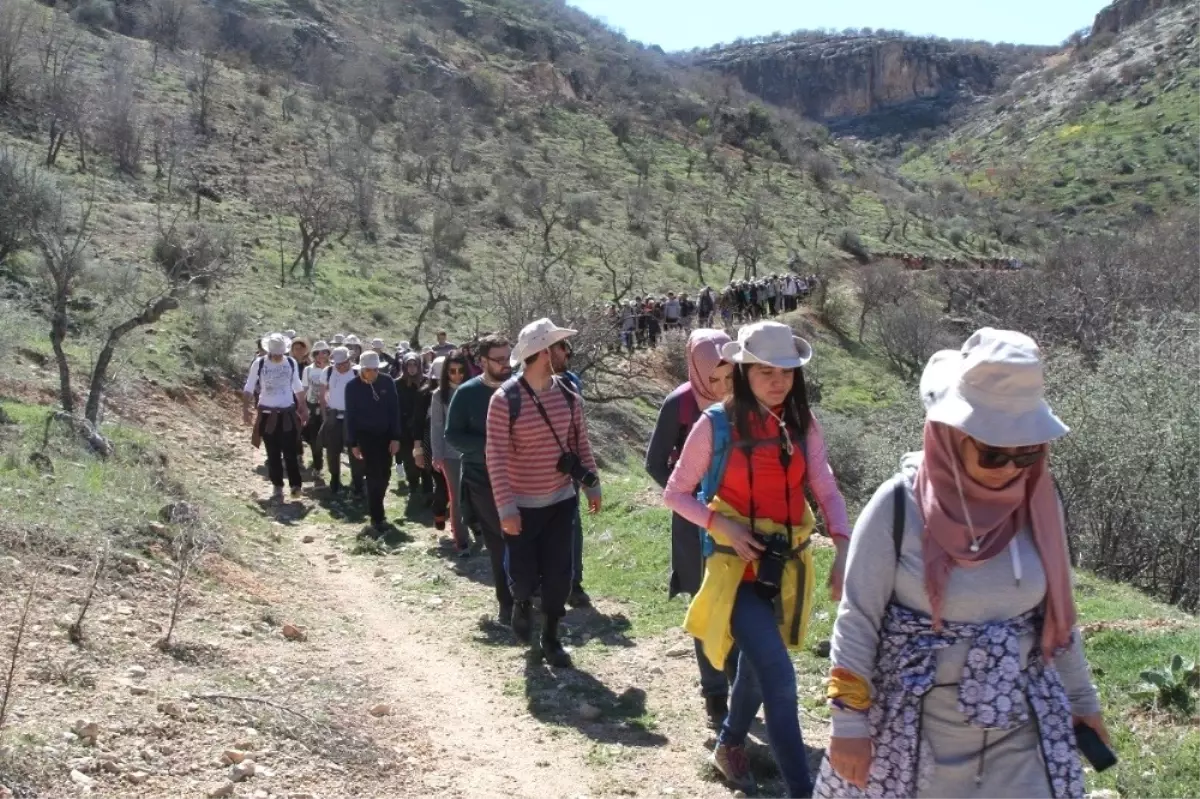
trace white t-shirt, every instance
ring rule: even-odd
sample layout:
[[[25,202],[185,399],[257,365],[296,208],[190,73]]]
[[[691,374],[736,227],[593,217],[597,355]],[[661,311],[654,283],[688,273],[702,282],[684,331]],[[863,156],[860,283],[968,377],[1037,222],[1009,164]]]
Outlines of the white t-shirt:
[[[282,409],[294,406],[296,402],[295,395],[303,391],[299,370],[293,360],[286,356],[278,363],[271,361],[268,356],[261,356],[252,363],[244,389],[245,393],[253,393],[257,389],[259,393],[258,404],[260,408]]]
[[[302,379],[302,383],[306,391],[306,398],[309,403],[315,405],[319,404],[321,392],[326,382],[326,375],[329,365],[322,367],[313,364],[306,367]]]
[[[357,377],[353,368],[349,369],[343,374],[338,372],[336,367],[333,367],[327,382],[328,388],[328,394],[326,402],[328,408],[335,411],[344,412],[346,408],[345,395],[346,386]]]

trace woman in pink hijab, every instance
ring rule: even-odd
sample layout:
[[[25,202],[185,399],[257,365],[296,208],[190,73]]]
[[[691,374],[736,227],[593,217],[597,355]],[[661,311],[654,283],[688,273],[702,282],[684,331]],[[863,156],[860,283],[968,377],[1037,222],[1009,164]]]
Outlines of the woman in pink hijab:
[[[690,334],[687,342],[688,380],[673,391],[663,403],[645,457],[645,469],[660,486],[665,488],[689,432],[704,409],[722,401],[731,389],[732,365],[721,360],[721,348],[732,339],[722,331],[711,329],[697,329]],[[700,588],[704,568],[698,528],[679,515],[673,513],[671,570],[669,592],[672,597],[680,593],[695,594]],[[697,647],[697,658],[707,713],[714,728],[719,727],[726,715],[729,690],[737,660],[736,653],[730,657],[725,673],[713,668]]]
[[[1050,443],[1069,432],[1044,401],[1043,369],[1037,344],[1021,333],[983,328],[971,336],[960,349],[936,353],[921,378],[920,393],[927,412],[923,451],[904,456],[899,474],[882,485],[860,515],[851,538],[843,594],[833,635],[829,689],[834,733],[813,794],[819,797],[900,796],[961,796],[1082,797],[1084,788],[1074,729],[1109,740],[1078,632],[1063,517],[1047,463]]]

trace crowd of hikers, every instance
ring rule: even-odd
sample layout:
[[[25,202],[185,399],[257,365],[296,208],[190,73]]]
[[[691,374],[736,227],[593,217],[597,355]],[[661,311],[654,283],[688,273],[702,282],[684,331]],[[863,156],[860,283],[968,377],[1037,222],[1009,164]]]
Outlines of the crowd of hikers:
[[[1078,632],[1062,507],[1047,465],[1049,445],[1069,432],[1044,400],[1043,364],[1037,344],[1022,333],[985,328],[928,361],[918,390],[926,411],[923,450],[906,454],[852,524],[804,383],[813,348],[786,325],[767,318],[804,295],[755,284],[732,286],[737,338],[712,325],[726,307],[710,289],[687,341],[688,380],[666,395],[645,453],[645,470],[660,485],[673,520],[662,541],[672,556],[667,591],[691,597],[682,624],[694,640],[699,687],[709,723],[718,736],[709,760],[730,787],[751,794],[757,785],[745,743],[761,708],[769,744],[789,797],[969,796],[1083,797],[1080,751],[1106,750],[1109,740]],[[289,330],[264,337],[244,388],[246,422],[265,448],[274,501],[282,501],[285,475],[293,496],[300,496],[302,447],[312,448],[311,474],[329,473],[327,491],[338,501],[366,501],[373,535],[388,530],[384,506],[393,466],[405,477],[409,502],[431,503],[439,530],[449,525],[459,556],[489,552],[499,621],[523,644],[533,644],[536,601],[542,621],[535,654],[556,669],[573,666],[558,634],[566,609],[591,603],[582,585],[581,503],[591,514],[601,510],[601,483],[589,438],[581,381],[570,371],[572,330],[541,318],[522,329],[514,344],[498,333],[458,348],[439,331],[437,345],[420,352],[345,335],[313,343]],[[836,549],[826,589],[838,603],[826,685],[833,730],[817,775],[811,774],[801,731],[795,667],[789,654],[804,642],[816,586],[812,538],[817,522],[810,496]],[[663,321],[688,319],[667,295]],[[349,498],[340,477],[343,452],[350,454]]]

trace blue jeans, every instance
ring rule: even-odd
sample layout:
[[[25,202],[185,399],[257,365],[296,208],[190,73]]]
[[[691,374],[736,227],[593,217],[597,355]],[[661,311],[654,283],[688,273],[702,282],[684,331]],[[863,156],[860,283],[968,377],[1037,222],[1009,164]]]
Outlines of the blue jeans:
[[[774,758],[784,778],[790,797],[811,796],[813,786],[799,723],[797,691],[794,668],[778,628],[773,605],[756,593],[752,583],[744,583],[739,587],[732,614],[732,635],[740,653],[729,713],[719,736],[720,744],[742,745],[757,712],[757,704],[752,701],[747,681],[756,677],[764,709],[769,740]]]
[[[730,652],[723,670],[713,666],[704,653],[700,639],[694,639],[696,656],[700,674],[701,695],[705,697],[729,697],[730,687],[735,684],[739,654],[736,644]],[[748,673],[745,687],[753,686],[752,697],[745,696],[748,692],[743,689],[743,701],[749,698],[755,704],[750,713],[751,719],[755,716],[761,703],[761,697],[757,689],[757,684],[752,675]],[[736,694],[734,700],[739,698]]]

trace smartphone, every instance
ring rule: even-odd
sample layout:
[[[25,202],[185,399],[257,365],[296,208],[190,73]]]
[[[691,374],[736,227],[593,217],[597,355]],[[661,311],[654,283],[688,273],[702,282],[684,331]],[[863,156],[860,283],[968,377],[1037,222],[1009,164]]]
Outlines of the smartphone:
[[[1115,754],[1103,741],[1093,728],[1081,722],[1074,725],[1074,732],[1076,737],[1078,750],[1089,762],[1096,772],[1101,772],[1113,766],[1118,762]]]

